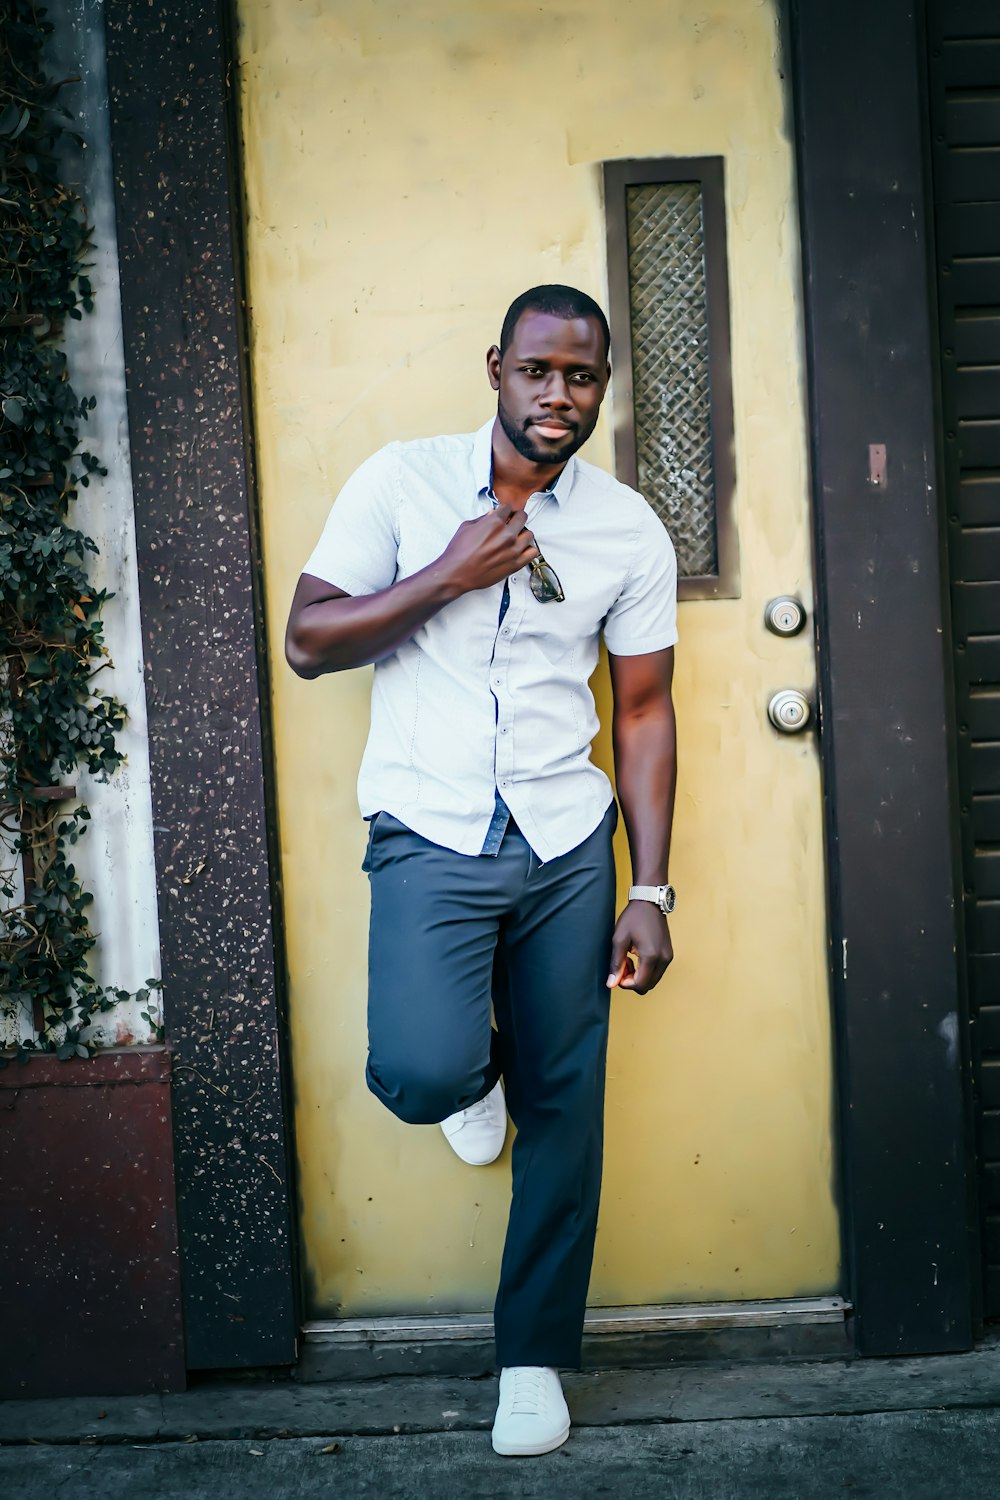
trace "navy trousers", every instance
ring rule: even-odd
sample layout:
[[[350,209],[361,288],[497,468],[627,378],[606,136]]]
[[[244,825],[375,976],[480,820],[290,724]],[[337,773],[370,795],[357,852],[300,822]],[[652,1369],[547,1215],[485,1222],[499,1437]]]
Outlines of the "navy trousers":
[[[496,856],[463,856],[429,842],[384,812],[372,821],[365,864],[371,883],[368,1086],[393,1113],[409,1123],[435,1123],[485,1097],[502,1073],[509,1113],[517,1128],[512,1160],[512,1199],[495,1310],[497,1364],[577,1367],[596,1228],[602,1167],[604,1086],[609,1006],[607,977],[616,898],[612,838],[618,812],[613,803],[597,830],[576,849],[546,863],[539,861],[512,820]]]

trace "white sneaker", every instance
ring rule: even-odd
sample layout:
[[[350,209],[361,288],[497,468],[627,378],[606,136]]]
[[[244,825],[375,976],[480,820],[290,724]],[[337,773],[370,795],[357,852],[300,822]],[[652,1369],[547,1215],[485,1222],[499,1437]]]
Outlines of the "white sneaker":
[[[500,1375],[498,1408],[492,1432],[492,1443],[495,1453],[506,1456],[536,1456],[552,1451],[566,1441],[570,1428],[570,1418],[558,1374],[555,1368],[529,1366],[504,1368]]]
[[[502,1086],[499,1080],[490,1093],[477,1103],[446,1118],[441,1124],[441,1129],[455,1152],[466,1163],[479,1166],[489,1164],[496,1160],[503,1147],[507,1130],[507,1111]]]

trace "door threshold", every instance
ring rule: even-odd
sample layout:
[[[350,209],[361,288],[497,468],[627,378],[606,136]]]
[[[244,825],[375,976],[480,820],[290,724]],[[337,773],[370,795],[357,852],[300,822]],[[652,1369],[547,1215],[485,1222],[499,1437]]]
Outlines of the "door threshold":
[[[843,1357],[854,1352],[846,1327],[852,1304],[838,1296],[811,1298],[593,1308],[586,1313],[584,1336],[584,1367],[658,1365],[709,1360]],[[302,1326],[303,1343],[297,1378],[306,1381],[369,1378],[400,1374],[479,1375],[494,1369],[492,1314],[477,1313],[312,1320]]]
[[[852,1306],[840,1297],[590,1308],[585,1315],[585,1336],[698,1329],[780,1326],[842,1322]],[[477,1313],[317,1320],[304,1323],[302,1330],[304,1340],[349,1344],[357,1343],[467,1339],[493,1339],[493,1318],[490,1312]]]

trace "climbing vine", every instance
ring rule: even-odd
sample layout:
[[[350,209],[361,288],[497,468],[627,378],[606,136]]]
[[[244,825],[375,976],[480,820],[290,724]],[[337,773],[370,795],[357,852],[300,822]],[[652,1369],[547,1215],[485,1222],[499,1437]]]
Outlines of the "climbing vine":
[[[94,541],[73,526],[70,513],[79,488],[107,471],[81,443],[81,430],[96,402],[73,391],[61,342],[66,319],[79,319],[94,306],[86,261],[91,232],[83,202],[63,181],[62,159],[68,144],[83,147],[61,93],[74,79],[52,80],[43,69],[43,49],[52,26],[32,0],[8,0],[0,41],[0,1001],[9,1008],[30,1007],[35,1037],[19,1050],[55,1051],[61,1058],[89,1053],[82,1032],[95,1015],[130,997],[127,991],[97,984],[86,963],[96,940],[88,920],[91,900],[72,861],[72,850],[86,830],[89,810],[75,798],[74,775],[80,770],[109,777],[124,759],[115,739],[126,718],[122,703],[101,689],[101,673],[109,664],[101,617],[108,593],[90,586],[87,562],[98,550]],[[148,1004],[148,988],[136,997]]]

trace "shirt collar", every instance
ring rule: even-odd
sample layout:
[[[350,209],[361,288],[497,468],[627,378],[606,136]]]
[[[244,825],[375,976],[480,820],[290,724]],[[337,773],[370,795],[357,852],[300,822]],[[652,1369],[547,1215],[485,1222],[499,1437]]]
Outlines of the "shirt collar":
[[[495,418],[491,417],[474,435],[472,457],[473,474],[478,494],[489,493],[492,481],[492,434]],[[568,500],[575,481],[577,470],[577,459],[575,453],[569,459],[550,490],[538,492],[550,494],[561,506]]]

